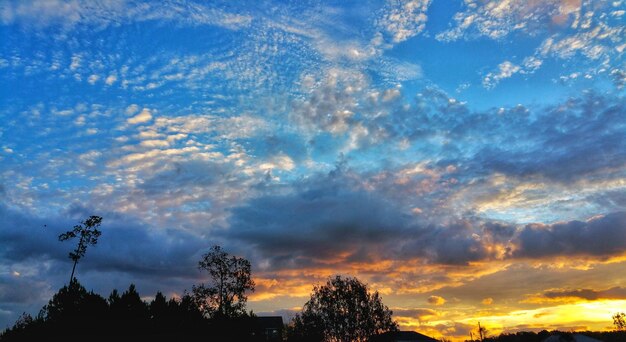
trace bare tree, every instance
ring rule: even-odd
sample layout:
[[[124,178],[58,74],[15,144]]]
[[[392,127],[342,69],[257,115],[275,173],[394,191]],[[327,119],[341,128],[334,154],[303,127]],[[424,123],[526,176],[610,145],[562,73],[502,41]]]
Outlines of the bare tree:
[[[72,272],[70,278],[70,285],[74,277],[75,270],[78,262],[85,254],[88,245],[95,245],[101,233],[97,228],[99,228],[103,218],[99,216],[90,216],[89,218],[74,226],[73,229],[58,236],[59,241],[65,241],[79,236],[79,240],[77,246],[73,251],[69,253],[69,258],[74,261]]]
[[[198,306],[207,317],[234,317],[246,315],[245,307],[247,300],[246,291],[254,291],[255,282],[251,279],[251,266],[249,261],[243,258],[231,256],[227,253],[219,246],[215,245],[203,256],[198,265],[199,270],[207,270],[212,280],[209,285],[202,284],[192,287],[193,296]]]

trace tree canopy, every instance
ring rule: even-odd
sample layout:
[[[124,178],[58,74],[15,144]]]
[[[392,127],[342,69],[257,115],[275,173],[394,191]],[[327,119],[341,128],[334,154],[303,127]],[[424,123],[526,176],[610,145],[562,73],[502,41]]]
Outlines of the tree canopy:
[[[366,285],[355,278],[337,276],[329,279],[325,285],[314,287],[310,300],[305,303],[301,313],[297,314],[292,323],[291,339],[304,341],[353,342],[367,341],[371,336],[388,331],[397,331],[397,323],[392,320],[392,311],[383,304],[378,292],[371,293]]]
[[[251,277],[251,266],[249,261],[243,258],[230,255],[219,246],[215,245],[204,255],[197,265],[200,270],[205,270],[209,273],[210,281],[208,284],[202,284],[192,287],[193,296],[198,306],[207,317],[238,317],[246,314],[247,291],[254,291],[255,284]]]
[[[102,221],[102,217],[93,215],[79,224],[74,226],[72,230],[66,232],[59,235],[59,241],[65,241],[79,236],[79,240],[77,246],[73,251],[69,253],[69,258],[74,261],[74,262],[70,279],[70,285],[74,277],[74,273],[78,262],[85,254],[88,245],[93,245],[97,244],[97,241],[101,234],[101,230],[96,229],[100,227]]]

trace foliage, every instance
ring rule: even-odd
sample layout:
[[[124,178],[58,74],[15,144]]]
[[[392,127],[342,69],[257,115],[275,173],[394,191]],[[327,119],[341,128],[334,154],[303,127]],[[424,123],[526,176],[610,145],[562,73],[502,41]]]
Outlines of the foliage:
[[[96,216],[90,216],[89,218],[83,221],[79,225],[75,225],[72,230],[66,232],[59,235],[59,241],[65,241],[79,236],[79,240],[75,250],[69,253],[69,258],[74,261],[74,263],[70,279],[70,283],[72,282],[77,262],[85,255],[88,244],[89,245],[95,245],[102,232],[96,228],[99,228],[102,221],[102,217]]]
[[[251,266],[249,261],[243,258],[231,256],[216,245],[212,247],[208,253],[204,254],[198,265],[199,270],[206,270],[209,274],[212,281],[208,284],[202,284],[192,287],[193,296],[198,306],[207,317],[224,317],[228,318],[245,316],[246,312],[245,308],[247,300],[246,291],[254,291],[255,282],[251,279]]]
[[[324,286],[315,286],[309,301],[305,303],[301,313],[297,314],[292,322],[292,326],[289,331],[291,335],[290,340],[326,341],[349,342],[367,341],[370,336],[388,331],[397,331],[397,325],[392,319],[392,311],[383,304],[378,292],[370,293],[366,285],[355,278],[337,276],[328,280]]]

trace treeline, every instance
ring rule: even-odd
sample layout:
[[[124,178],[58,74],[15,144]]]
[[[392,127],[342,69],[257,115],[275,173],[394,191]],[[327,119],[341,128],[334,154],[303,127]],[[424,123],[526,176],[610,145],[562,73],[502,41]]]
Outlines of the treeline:
[[[107,298],[88,290],[74,278],[70,284],[62,287],[35,317],[24,313],[13,326],[0,334],[0,341],[39,341],[43,340],[68,341],[110,341],[116,338],[133,338],[171,341],[175,339],[190,340],[201,336],[204,341],[239,341],[243,342],[270,341],[294,341],[305,342],[338,341],[363,342],[380,333],[397,330],[397,325],[391,318],[392,313],[381,301],[377,293],[370,293],[366,285],[354,278],[344,278],[338,276],[329,279],[325,285],[315,287],[310,300],[304,306],[302,312],[297,314],[293,320],[284,326],[281,318],[268,325],[268,317],[257,317],[251,312],[240,311],[233,315],[225,315],[216,310],[211,315],[207,314],[205,301],[192,293],[185,293],[182,297],[168,299],[159,291],[151,301],[143,301],[133,284],[121,294],[115,289]]]
[[[573,332],[551,331],[543,330],[539,332],[527,332],[505,333],[495,337],[487,337],[482,339],[482,342],[541,342],[545,341],[552,336],[556,337],[548,341],[561,341],[565,342],[577,340],[573,336],[579,334],[605,342],[622,342],[626,341],[626,331],[621,331],[617,330],[613,331],[585,331]],[[466,340],[466,342],[477,342],[480,340]]]
[[[74,280],[69,285],[62,287],[35,317],[25,313],[19,318],[12,328],[7,329],[0,337],[0,341],[40,341],[52,339],[61,341],[68,340],[103,341],[118,337],[139,337],[143,339],[154,338],[163,339],[198,336],[203,336],[210,340],[212,336],[217,340],[222,336],[231,336],[234,340],[253,341],[254,328],[252,324],[246,324],[249,315],[238,318],[236,330],[226,319],[206,319],[191,296],[186,294],[180,298],[167,299],[160,291],[151,302],[144,302],[132,284],[121,294],[114,289],[107,299],[91,291],[87,291],[78,281]]]
[[[35,341],[52,339],[62,341],[109,341],[115,338],[137,337],[141,339],[172,340],[180,337],[186,340],[200,336],[205,340],[230,341],[333,341],[366,342],[372,336],[397,329],[397,323],[392,320],[392,311],[383,304],[378,292],[370,292],[367,285],[354,278],[337,276],[329,279],[326,284],[314,287],[310,300],[305,303],[301,312],[284,328],[281,317],[257,317],[246,311],[247,293],[254,291],[255,284],[251,276],[250,262],[246,259],[230,255],[219,246],[213,246],[198,263],[198,269],[209,272],[208,282],[192,286],[191,292],[185,292],[181,298],[168,299],[161,293],[157,293],[154,299],[148,302],[143,301],[133,285],[121,294],[115,289],[106,299],[92,291],[88,291],[73,277],[78,260],[84,256],[87,244],[95,244],[99,235],[98,226],[102,219],[92,217],[60,237],[80,237],[77,247],[69,256],[74,262],[70,283],[60,289],[35,318],[25,312],[13,326],[0,334],[0,341]]]

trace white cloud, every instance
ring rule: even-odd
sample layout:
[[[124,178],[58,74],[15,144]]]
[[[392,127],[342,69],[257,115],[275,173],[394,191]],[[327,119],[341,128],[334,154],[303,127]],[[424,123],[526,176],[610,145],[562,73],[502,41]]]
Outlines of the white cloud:
[[[0,20],[4,25],[18,24],[30,27],[43,28],[51,26],[59,26],[68,31],[78,25],[88,25],[100,28],[104,28],[110,25],[116,25],[122,22],[147,21],[157,20],[170,21],[186,25],[213,25],[235,30],[250,25],[253,17],[246,15],[229,13],[210,4],[203,4],[180,2],[139,3],[123,0],[113,0],[100,2],[84,1],[37,0],[29,1],[3,2],[0,14]]]
[[[392,36],[393,43],[400,43],[421,33],[425,28],[428,17],[427,18],[426,12],[432,0],[420,0],[402,1],[392,0],[388,2],[388,7],[382,18],[378,22],[379,28]]]
[[[136,104],[131,104],[126,108],[125,113],[127,115],[132,115],[138,112],[139,110],[139,106]]]
[[[71,70],[73,71],[79,68],[81,64],[81,56],[77,55],[75,55],[71,57],[70,71]]]
[[[65,110],[53,110],[53,113],[56,115],[63,116],[67,116],[75,114],[73,109],[67,109]]]
[[[552,0],[538,1],[516,0],[489,0],[485,1],[465,0],[465,10],[455,14],[454,19],[456,26],[436,35],[437,39],[443,41],[452,41],[465,38],[475,38],[481,36],[488,37],[492,39],[501,39],[515,31],[520,31],[533,35],[540,31],[549,29],[555,25],[563,25],[567,20],[576,16],[581,6],[581,0]]]
[[[252,137],[268,130],[268,123],[263,118],[248,115],[244,115],[229,117],[221,117],[210,115],[189,115],[172,118],[166,117],[157,118],[152,128],[157,131],[161,130],[165,130],[171,133],[184,134],[216,133],[218,138],[231,140]],[[177,135],[177,137],[182,137],[182,135]]]
[[[263,171],[276,169],[290,171],[295,168],[295,163],[290,157],[286,155],[281,153],[281,154],[274,156],[270,158],[266,161],[261,163],[258,168]]]
[[[152,120],[152,116],[150,110],[146,108],[144,108],[140,113],[135,116],[126,120],[130,124],[136,124],[145,123],[151,120]]]
[[[494,87],[503,79],[511,77],[514,74],[520,71],[521,69],[519,66],[508,61],[505,61],[498,66],[498,72],[491,72],[486,75],[483,79],[483,86],[489,89]]]
[[[78,126],[82,126],[86,123],[86,119],[85,115],[79,115],[74,121],[74,123]]]
[[[111,75],[110,75],[106,78],[105,83],[110,86],[116,82],[117,80],[117,76],[113,74]]]
[[[144,147],[156,148],[163,147],[169,147],[170,143],[166,140],[145,140],[141,142],[140,145]]]
[[[89,75],[88,82],[92,85],[93,85],[98,81],[100,77],[98,75],[94,74],[93,73],[90,77]]]

